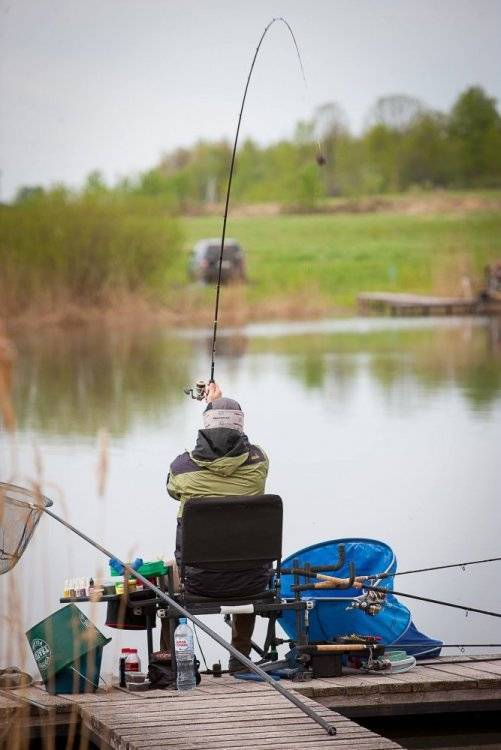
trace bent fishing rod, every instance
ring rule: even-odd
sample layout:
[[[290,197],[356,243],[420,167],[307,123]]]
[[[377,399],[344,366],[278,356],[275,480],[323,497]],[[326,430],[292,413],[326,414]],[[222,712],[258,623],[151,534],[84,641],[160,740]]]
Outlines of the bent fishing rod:
[[[114,558],[122,565],[127,574],[141,581],[143,585],[152,591],[161,599],[167,603],[180,617],[185,617],[198,627],[225,649],[243,665],[249,670],[253,672],[320,726],[331,736],[337,733],[336,728],[311,708],[300,700],[296,695],[271,678],[266,672],[239,651],[198,618],[192,614],[145,577],[106,548],[52,511],[40,504],[26,503],[36,510],[41,510],[109,558]]]
[[[272,19],[265,28],[260,38],[252,60],[245,86],[240,108],[232,152],[225,203],[218,269],[218,277],[216,291],[215,307],[211,353],[211,360],[210,383],[214,382],[215,359],[221,282],[224,245],[232,183],[239,135],[247,94],[254,68],[262,43],[269,30],[275,23],[280,22],[284,24],[288,30],[292,39],[298,60],[304,84],[307,89],[306,76],[298,44],[293,31],[286,19],[282,17]],[[320,165],[325,163],[325,159],[319,151],[316,162]]]

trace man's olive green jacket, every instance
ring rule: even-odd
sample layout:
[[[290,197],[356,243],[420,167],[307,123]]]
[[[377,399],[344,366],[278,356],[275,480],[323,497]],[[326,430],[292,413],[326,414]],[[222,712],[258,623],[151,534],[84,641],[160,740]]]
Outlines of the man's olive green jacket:
[[[180,502],[178,517],[182,516],[184,503],[188,498],[195,497],[254,495],[264,494],[269,462],[262,448],[249,443],[247,436],[231,429],[223,428],[199,430],[196,446],[193,451],[187,451],[180,455],[172,462],[167,480],[167,489],[172,498]]]

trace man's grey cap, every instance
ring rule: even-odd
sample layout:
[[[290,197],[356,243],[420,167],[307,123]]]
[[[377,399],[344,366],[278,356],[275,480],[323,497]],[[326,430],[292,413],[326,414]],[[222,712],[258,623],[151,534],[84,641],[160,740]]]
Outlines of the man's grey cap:
[[[225,410],[242,411],[240,404],[236,401],[232,399],[224,397],[222,397],[209,403],[206,410],[214,409],[215,410]]]
[[[234,400],[229,398],[222,397],[210,403],[209,403],[203,414],[204,429],[225,428],[235,430],[243,434],[244,424],[244,414],[239,403]]]

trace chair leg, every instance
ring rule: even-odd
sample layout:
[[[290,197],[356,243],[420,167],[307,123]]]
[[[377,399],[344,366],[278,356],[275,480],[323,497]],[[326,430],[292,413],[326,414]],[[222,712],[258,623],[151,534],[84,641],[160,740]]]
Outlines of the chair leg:
[[[274,662],[278,657],[276,646],[277,646],[276,639],[276,626],[277,614],[270,614],[265,641],[263,648],[263,658]]]

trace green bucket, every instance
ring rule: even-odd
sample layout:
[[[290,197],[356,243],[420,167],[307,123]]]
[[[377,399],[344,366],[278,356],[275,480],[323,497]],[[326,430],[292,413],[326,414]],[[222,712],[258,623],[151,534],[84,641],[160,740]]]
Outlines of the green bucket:
[[[43,681],[49,693],[72,693],[93,692],[98,687],[103,647],[112,640],[102,634],[78,607],[73,604],[69,604],[54,613],[27,631],[26,635]]]

